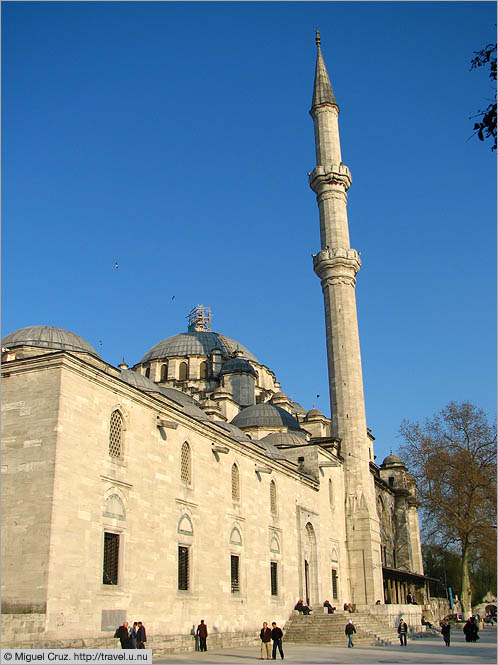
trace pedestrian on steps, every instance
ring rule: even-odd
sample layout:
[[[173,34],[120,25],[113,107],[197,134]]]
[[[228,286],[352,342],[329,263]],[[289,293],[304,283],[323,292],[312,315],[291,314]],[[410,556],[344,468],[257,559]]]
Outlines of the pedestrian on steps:
[[[356,633],[356,629],[354,625],[352,620],[349,620],[345,627],[345,633],[348,637],[348,648],[352,648],[354,647],[353,640],[353,634]]]

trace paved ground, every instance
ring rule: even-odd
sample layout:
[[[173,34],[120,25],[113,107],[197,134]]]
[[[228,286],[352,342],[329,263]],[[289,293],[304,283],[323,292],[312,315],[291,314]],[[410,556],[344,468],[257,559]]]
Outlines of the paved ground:
[[[379,664],[396,664],[450,665],[473,664],[478,665],[492,663],[497,664],[497,628],[486,627],[480,634],[480,640],[476,643],[466,643],[460,630],[452,630],[452,642],[449,648],[445,647],[443,640],[436,637],[408,640],[407,648],[396,645],[380,647],[381,646],[348,649],[345,642],[344,647],[325,645],[304,646],[284,643],[285,663],[308,664],[320,664],[324,663],[352,665]],[[198,652],[154,657],[154,663],[231,663],[240,665],[259,662],[259,648],[251,647],[238,647],[202,653]]]

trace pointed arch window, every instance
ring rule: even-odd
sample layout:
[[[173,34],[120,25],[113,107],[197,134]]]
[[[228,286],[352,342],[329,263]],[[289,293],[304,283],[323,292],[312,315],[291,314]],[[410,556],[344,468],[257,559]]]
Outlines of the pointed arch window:
[[[181,453],[181,466],[180,470],[182,482],[191,485],[191,452],[189,444],[185,441],[182,446]]]
[[[232,499],[235,503],[240,501],[240,479],[239,470],[235,462],[232,467],[231,474],[231,479]]]
[[[188,377],[188,363],[186,362],[181,362],[179,366],[179,380],[186,380]]]
[[[167,381],[168,379],[168,363],[167,361],[161,365],[161,376],[160,381],[163,382]]]
[[[124,430],[123,419],[120,412],[117,409],[112,412],[110,419],[109,440],[109,454],[112,458],[121,459],[123,450],[122,450],[123,428]]]
[[[277,499],[277,490],[275,481],[272,479],[270,483],[270,508],[272,515],[277,515],[278,510]]]

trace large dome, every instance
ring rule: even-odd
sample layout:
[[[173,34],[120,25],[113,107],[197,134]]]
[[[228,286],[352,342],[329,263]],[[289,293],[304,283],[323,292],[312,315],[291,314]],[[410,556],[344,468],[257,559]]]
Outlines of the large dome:
[[[100,358],[99,354],[96,351],[88,342],[78,335],[72,332],[62,328],[51,326],[29,326],[12,332],[2,339],[2,345],[8,348],[13,348],[21,346],[29,346],[57,350],[62,350],[74,352],[84,352],[94,356]]]
[[[267,403],[251,405],[238,413],[231,422],[241,429],[248,427],[285,427],[290,430],[300,430],[300,426],[297,420],[289,413],[280,407]]]
[[[258,362],[252,353],[246,348],[234,340],[215,332],[195,331],[178,334],[168,338],[158,343],[147,353],[141,359],[140,363],[145,363],[153,360],[174,357],[181,357],[195,355],[200,355],[207,356],[213,349],[219,349],[226,358],[230,357],[236,350],[240,351],[242,358]]]

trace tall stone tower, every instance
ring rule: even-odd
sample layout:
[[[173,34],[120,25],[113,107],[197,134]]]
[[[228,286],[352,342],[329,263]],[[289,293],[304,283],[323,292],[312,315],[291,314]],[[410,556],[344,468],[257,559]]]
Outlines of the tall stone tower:
[[[336,102],[322,55],[319,34],[317,30],[317,57],[311,113],[314,125],[317,166],[309,176],[310,185],[317,197],[320,221],[321,251],[313,257],[314,269],[320,279],[324,298],[332,430],[331,435],[340,438],[345,470],[347,539],[350,569],[350,593],[355,604],[373,604],[378,599],[383,599],[383,589],[379,526],[376,508],[374,483],[369,464],[373,457],[367,431],[355,293],[356,277],[361,265],[359,253],[350,247],[347,211],[347,191],[351,184],[351,172],[342,162],[338,125],[339,108]]]

